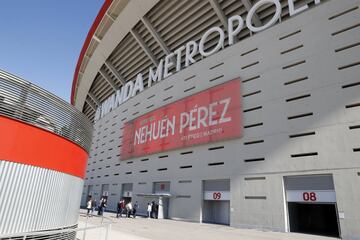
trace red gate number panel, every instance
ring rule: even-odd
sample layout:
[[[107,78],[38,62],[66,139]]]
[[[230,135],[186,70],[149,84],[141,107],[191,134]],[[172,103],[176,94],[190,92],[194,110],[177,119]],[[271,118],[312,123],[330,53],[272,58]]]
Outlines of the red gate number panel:
[[[213,195],[213,199],[216,200],[220,200],[221,198],[221,192],[214,192]]]
[[[317,200],[316,193],[314,192],[304,192],[303,195],[303,199],[304,201],[308,201],[315,202]]]

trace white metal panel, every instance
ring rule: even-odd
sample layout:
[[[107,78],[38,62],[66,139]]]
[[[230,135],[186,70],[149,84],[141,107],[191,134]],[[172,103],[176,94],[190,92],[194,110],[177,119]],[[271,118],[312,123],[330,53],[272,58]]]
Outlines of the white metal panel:
[[[4,234],[52,229],[55,229],[75,225],[77,221],[80,201],[83,183],[83,179],[66,174],[37,167],[0,160],[0,234]]]
[[[329,191],[334,190],[334,185],[332,175],[311,175],[293,176],[289,176],[285,177],[285,182],[286,190],[302,190],[306,189],[317,190],[327,190]]]

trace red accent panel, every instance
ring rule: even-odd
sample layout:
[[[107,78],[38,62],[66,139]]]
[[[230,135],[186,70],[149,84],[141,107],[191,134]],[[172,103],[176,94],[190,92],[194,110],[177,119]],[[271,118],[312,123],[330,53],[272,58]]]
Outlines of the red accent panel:
[[[87,160],[88,155],[85,150],[68,140],[47,131],[16,120],[0,116],[0,160],[2,160],[30,165],[58,171],[82,178],[84,178]]]
[[[94,21],[88,33],[86,38],[79,56],[78,60],[74,74],[71,92],[71,97],[70,101],[73,106],[74,104],[74,99],[75,89],[77,82],[77,77],[80,70],[80,67],[87,49],[94,34],[97,28],[111,4],[113,0],[105,0],[105,1]]]
[[[239,137],[242,135],[242,131],[240,89],[240,79],[236,79],[217,86],[188,97],[165,106],[129,122],[125,123],[121,153],[122,160],[140,156],[189,146]]]

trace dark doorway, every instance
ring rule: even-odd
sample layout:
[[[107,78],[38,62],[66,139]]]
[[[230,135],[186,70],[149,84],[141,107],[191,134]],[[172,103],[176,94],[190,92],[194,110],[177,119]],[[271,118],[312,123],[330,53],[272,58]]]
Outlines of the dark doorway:
[[[336,208],[336,204],[316,204],[294,203],[288,203],[289,218],[290,224],[290,231],[295,232],[313,234],[327,236],[336,237],[340,237],[338,225],[338,221]]]
[[[205,200],[203,203],[203,220],[202,222],[206,223],[219,224],[226,225],[230,225],[230,201],[209,201]]]

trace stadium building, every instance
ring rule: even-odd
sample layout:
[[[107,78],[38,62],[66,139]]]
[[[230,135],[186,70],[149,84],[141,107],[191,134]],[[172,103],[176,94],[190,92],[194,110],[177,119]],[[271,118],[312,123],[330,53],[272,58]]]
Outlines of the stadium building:
[[[81,203],[85,206],[88,196],[108,197],[108,210],[115,211],[117,202],[122,198],[140,203],[139,212],[145,214],[147,203],[154,200],[160,203],[159,215],[164,218],[222,224],[238,227],[268,229],[273,231],[296,232],[339,237],[346,239],[360,239],[360,161],[360,61],[359,0],[202,0],[196,1],[119,0],[105,2],[87,36],[76,67],[70,101],[94,123],[94,131]]]
[[[86,162],[91,142],[92,124],[83,114],[68,103],[33,84],[4,71],[0,70],[0,203],[0,239],[35,239],[30,237],[25,238],[24,233],[35,232],[39,234],[53,230],[72,229],[77,227],[80,202],[86,167]],[[75,232],[62,233],[61,239],[75,239]],[[56,234],[46,234],[36,238],[61,238]]]

